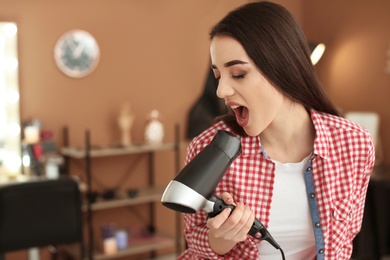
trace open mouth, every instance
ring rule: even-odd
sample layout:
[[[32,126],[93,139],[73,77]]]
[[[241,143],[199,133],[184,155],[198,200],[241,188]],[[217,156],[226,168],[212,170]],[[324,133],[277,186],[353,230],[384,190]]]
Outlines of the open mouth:
[[[232,109],[235,114],[237,122],[242,126],[244,126],[247,124],[249,117],[249,111],[247,107],[243,106],[231,106]]]

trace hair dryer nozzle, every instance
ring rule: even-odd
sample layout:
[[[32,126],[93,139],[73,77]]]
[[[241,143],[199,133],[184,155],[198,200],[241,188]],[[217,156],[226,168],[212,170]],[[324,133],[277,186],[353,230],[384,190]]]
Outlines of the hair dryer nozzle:
[[[205,207],[209,199],[213,194],[214,190],[230,165],[239,154],[241,150],[241,143],[239,138],[226,131],[219,130],[214,137],[210,144],[201,151],[185,166],[169,184],[166,188],[161,201],[163,205],[174,210],[185,213],[195,213]]]
[[[188,213],[193,214],[197,212],[203,208],[207,201],[208,200],[192,189],[185,185],[177,181],[173,180],[168,184],[165,190],[162,197],[161,201],[163,205],[173,210],[183,213]]]

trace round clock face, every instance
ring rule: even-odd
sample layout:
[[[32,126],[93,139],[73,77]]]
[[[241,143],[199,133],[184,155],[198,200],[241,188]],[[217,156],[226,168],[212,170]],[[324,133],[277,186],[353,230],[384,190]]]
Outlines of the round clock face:
[[[71,77],[79,78],[87,75],[91,73],[96,67],[98,63],[100,55],[99,47],[96,41],[92,35],[85,31],[79,30],[74,30],[66,33],[60,37],[55,46],[54,53],[54,57],[57,65],[62,72]]]

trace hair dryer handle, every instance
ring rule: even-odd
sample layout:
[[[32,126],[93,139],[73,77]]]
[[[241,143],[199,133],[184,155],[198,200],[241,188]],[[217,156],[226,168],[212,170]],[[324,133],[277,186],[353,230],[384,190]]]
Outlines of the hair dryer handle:
[[[231,204],[228,204],[230,205],[224,203],[223,200],[222,200],[214,195],[212,195],[212,196],[209,200],[213,202],[214,202],[213,211],[208,213],[208,217],[210,218],[214,217],[218,215],[226,208],[230,208],[231,209],[231,213],[235,208],[235,206]]]
[[[254,222],[250,230],[249,230],[248,234],[257,239],[261,240],[265,240],[267,241],[273,246],[277,249],[281,249],[280,248],[279,244],[275,241],[271,235],[261,222],[256,218],[255,218]],[[208,217],[212,218],[216,216],[222,212],[225,208],[230,208],[232,209],[231,213],[235,208],[235,206],[231,204],[226,204],[219,198],[214,195],[209,200],[214,202],[214,211],[208,213]],[[261,233],[261,237],[258,236],[257,233]]]

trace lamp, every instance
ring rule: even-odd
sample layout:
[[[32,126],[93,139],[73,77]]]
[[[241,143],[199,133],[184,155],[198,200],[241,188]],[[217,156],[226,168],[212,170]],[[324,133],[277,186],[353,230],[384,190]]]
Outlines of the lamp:
[[[310,56],[311,60],[313,65],[316,65],[319,60],[320,60],[322,56],[325,51],[325,47],[326,48],[324,43],[309,43],[309,47],[311,55]]]

